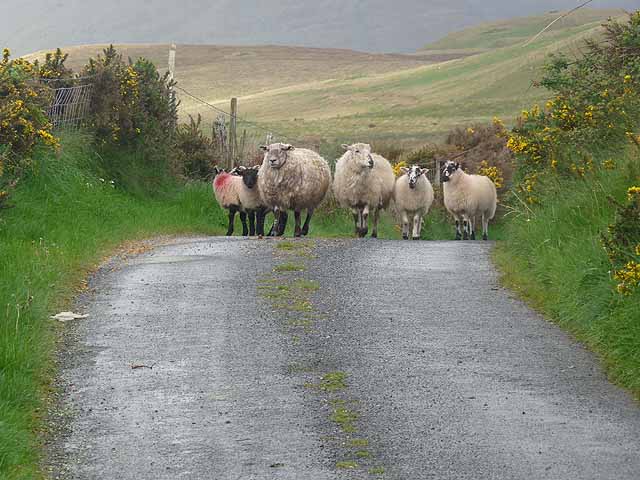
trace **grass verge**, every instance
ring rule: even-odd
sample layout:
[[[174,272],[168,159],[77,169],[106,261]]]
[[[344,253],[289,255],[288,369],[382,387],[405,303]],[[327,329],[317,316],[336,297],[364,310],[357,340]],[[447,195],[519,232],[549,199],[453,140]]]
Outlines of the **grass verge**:
[[[505,227],[505,239],[495,251],[495,259],[503,274],[504,283],[513,288],[533,306],[584,343],[601,357],[612,380],[633,392],[640,399],[640,291],[626,298],[615,292],[607,256],[600,242],[600,235],[614,219],[615,208],[606,197],[610,196],[622,202],[628,187],[640,180],[640,167],[637,156],[630,156],[620,163],[617,171],[599,171],[586,180],[565,181],[547,187],[540,197],[542,205],[530,212],[519,212]]]

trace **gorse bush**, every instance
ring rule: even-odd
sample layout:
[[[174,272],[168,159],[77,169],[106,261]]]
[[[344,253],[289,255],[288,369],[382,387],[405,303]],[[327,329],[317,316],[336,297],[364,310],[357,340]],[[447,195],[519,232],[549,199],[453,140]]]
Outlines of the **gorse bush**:
[[[11,60],[9,49],[4,49],[2,60],[0,64],[0,143],[14,155],[19,156],[29,156],[35,146],[41,144],[56,146],[57,142],[51,132],[52,126],[47,117],[45,111],[51,100],[50,90],[38,83],[38,69],[31,63],[22,59]]]
[[[617,208],[615,222],[608,227],[608,233],[602,237],[603,244],[613,268],[613,276],[617,283],[618,292],[625,295],[631,294],[635,288],[640,287],[640,186],[631,186],[627,192],[627,201],[623,204],[616,202]]]
[[[38,79],[40,70],[38,66],[22,59],[11,59],[9,50],[4,48],[0,65],[0,210],[8,206],[9,196],[23,172],[32,168],[32,153],[40,146],[44,148],[58,148],[58,141],[51,132],[52,126],[44,112],[51,100],[50,90],[39,83]]]
[[[55,52],[46,53],[44,61],[41,65],[38,60],[34,60],[34,67],[39,77],[39,78],[47,80],[56,80],[55,87],[68,87],[73,85],[73,71],[64,64],[68,58],[68,53],[63,53],[61,49],[57,48]]]
[[[554,55],[546,65],[542,79],[536,84],[549,90],[553,95],[544,107],[536,106],[522,113],[517,125],[510,134],[507,145],[517,156],[521,191],[525,193],[530,204],[538,201],[533,192],[541,171],[577,177],[583,177],[596,168],[615,168],[615,161],[611,158],[622,153],[629,138],[637,138],[637,130],[640,123],[640,11],[632,14],[626,24],[610,20],[604,27],[603,41],[589,40],[581,57],[571,60],[562,55]],[[599,164],[594,161],[594,157],[603,158]]]
[[[222,158],[217,154],[217,150],[213,141],[208,137],[203,134],[201,127],[202,118],[199,114],[196,119],[190,116],[190,122],[179,126],[176,131],[175,142],[177,161],[178,165],[182,167],[182,174],[187,177],[193,179],[207,179],[212,174],[214,165],[222,161]]]
[[[170,141],[172,132],[177,120],[177,107],[172,100],[170,88],[166,75],[161,77],[152,63],[145,59],[140,59],[134,63],[130,60],[126,63],[112,45],[95,58],[90,59],[83,71],[83,76],[90,77],[94,86],[90,108],[90,126],[94,132],[99,145],[140,146],[146,143],[147,147],[159,143],[165,145]]]

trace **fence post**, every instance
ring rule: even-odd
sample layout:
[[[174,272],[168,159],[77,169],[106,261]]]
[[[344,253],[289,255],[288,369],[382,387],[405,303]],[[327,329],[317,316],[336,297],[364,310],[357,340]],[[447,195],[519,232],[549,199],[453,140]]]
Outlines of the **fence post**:
[[[175,78],[175,71],[176,49],[176,45],[172,44],[169,51],[168,68],[169,69],[168,82],[170,93],[170,99],[172,111],[177,115],[177,111],[176,93],[173,87],[173,83]]]
[[[229,169],[233,168],[235,165],[237,145],[237,104],[238,106],[237,98],[231,98],[231,109],[230,113],[231,115],[230,119],[228,143],[229,158],[228,161],[229,165]]]
[[[436,158],[434,159],[435,163],[435,170],[436,168],[434,175],[434,183],[436,186],[440,186],[441,180],[441,172],[440,159]]]

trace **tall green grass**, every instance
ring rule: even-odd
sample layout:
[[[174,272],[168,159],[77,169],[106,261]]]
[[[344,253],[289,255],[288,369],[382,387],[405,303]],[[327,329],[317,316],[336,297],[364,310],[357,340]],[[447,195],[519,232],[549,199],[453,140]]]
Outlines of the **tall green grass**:
[[[525,207],[514,215],[505,227],[505,240],[495,252],[496,261],[504,273],[504,280],[533,305],[601,356],[612,379],[640,396],[640,291],[626,298],[615,292],[607,256],[600,242],[600,236],[614,220],[616,207],[608,200],[610,196],[623,203],[627,188],[640,180],[640,162],[636,151],[620,162],[617,170],[598,172],[584,180],[558,181],[546,186],[540,196],[542,205],[530,211]]]
[[[225,222],[223,212],[217,207],[206,183],[183,187],[176,184],[161,164],[148,165],[131,153],[100,158],[91,148],[89,139],[77,136],[65,139],[60,155],[37,157],[35,171],[22,181],[12,199],[16,207],[0,212],[0,478],[33,478],[37,476],[38,449],[37,441],[44,404],[42,400],[51,375],[50,360],[55,344],[56,325],[48,317],[57,310],[67,307],[87,271],[104,255],[124,241],[157,235],[194,232],[212,234],[222,233]],[[126,164],[130,174],[124,174]]]

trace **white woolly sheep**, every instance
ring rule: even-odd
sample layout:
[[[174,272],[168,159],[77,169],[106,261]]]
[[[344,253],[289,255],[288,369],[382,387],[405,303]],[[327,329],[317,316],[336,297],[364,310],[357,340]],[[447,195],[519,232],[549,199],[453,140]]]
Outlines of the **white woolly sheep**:
[[[293,210],[295,215],[295,237],[306,236],[309,231],[309,225],[315,208],[322,202],[331,183],[331,173],[328,163],[316,152],[306,149],[296,149],[292,145],[276,143],[261,147],[265,152],[264,160],[259,170],[258,181],[259,190],[263,202],[267,207],[277,211],[278,219],[278,225],[273,234],[279,236],[283,235],[287,221],[287,210]],[[300,219],[302,210],[307,210],[307,217],[302,228]]]
[[[494,218],[497,205],[497,192],[494,184],[487,176],[471,175],[464,172],[459,163],[447,160],[442,173],[444,204],[448,211],[454,216],[456,224],[456,240],[461,239],[460,224],[462,219],[463,231],[462,238],[475,240],[475,216],[482,216],[483,239],[488,240],[488,221]]]
[[[429,169],[423,169],[418,166],[414,165],[409,168],[402,167],[404,174],[396,180],[394,191],[394,201],[396,210],[402,221],[402,231],[403,239],[407,240],[409,238],[410,224],[410,218],[413,222],[412,239],[416,240],[420,239],[423,220],[427,214],[434,200],[434,194],[432,186],[426,175]]]
[[[368,214],[373,211],[373,224],[372,237],[376,239],[379,216],[381,210],[387,208],[392,198],[395,181],[395,176],[392,168],[388,161],[380,155],[371,152],[371,147],[367,144],[360,143],[352,145],[341,145],[347,151],[337,162],[335,171],[333,189],[337,200],[345,208],[351,209],[354,217],[356,235],[363,237],[368,233]]]
[[[233,235],[235,214],[239,212],[243,228],[243,236],[256,235],[256,219],[257,221],[257,235],[264,235],[264,220],[266,213],[266,209],[262,204],[257,185],[258,167],[251,168],[237,167],[230,172],[226,172],[215,167],[214,171],[216,175],[213,184],[213,188],[215,197],[221,207],[229,210],[229,222],[227,236]],[[249,228],[247,228],[247,216],[249,220]]]

